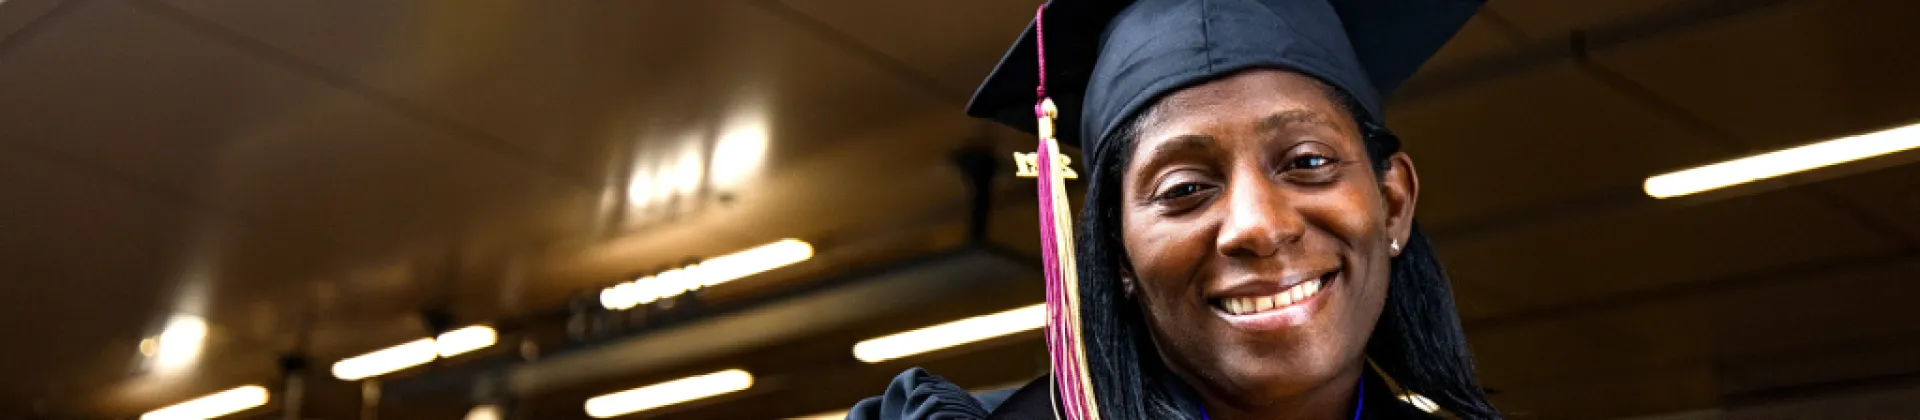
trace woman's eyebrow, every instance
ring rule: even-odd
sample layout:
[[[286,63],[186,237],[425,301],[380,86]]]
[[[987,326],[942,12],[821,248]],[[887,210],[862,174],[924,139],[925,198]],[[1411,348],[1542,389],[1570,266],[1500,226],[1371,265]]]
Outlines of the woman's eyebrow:
[[[1150,167],[1157,166],[1178,156],[1197,154],[1210,154],[1216,147],[1217,140],[1212,136],[1201,134],[1184,134],[1171,137],[1155,145],[1148,153],[1142,167]]]
[[[1324,114],[1305,109],[1295,109],[1272,114],[1262,119],[1256,127],[1257,132],[1264,134],[1272,133],[1293,125],[1302,124],[1320,125],[1329,128],[1338,128],[1337,124],[1326,118]]]

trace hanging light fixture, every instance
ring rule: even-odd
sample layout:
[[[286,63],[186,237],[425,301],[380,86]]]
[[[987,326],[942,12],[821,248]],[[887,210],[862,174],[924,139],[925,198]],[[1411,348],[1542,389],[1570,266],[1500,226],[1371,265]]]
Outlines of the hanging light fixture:
[[[1866,159],[1873,157],[1920,148],[1920,123],[1876,132],[1840,138],[1702,166],[1649,177],[1642,186],[1649,196],[1663,199],[1693,194]]]
[[[731,369],[712,373],[688,377],[590,398],[585,403],[585,413],[596,418],[608,418],[744,390],[752,386],[753,378],[746,370]]]
[[[337,379],[352,381],[383,375],[430,362],[441,357],[449,357],[492,346],[496,343],[497,333],[493,328],[483,325],[474,325],[446,332],[435,338],[423,338],[342,360],[333,365],[332,372]]]
[[[497,338],[497,333],[493,328],[483,325],[477,325],[454,330],[441,334],[435,339],[437,352],[440,357],[450,357],[495,345]]]
[[[813,247],[806,242],[796,239],[785,239],[657,274],[606,288],[600,294],[600,304],[610,310],[623,310],[704,287],[709,287],[807,260],[813,256]]]
[[[144,420],[201,420],[217,418],[263,405],[269,400],[269,393],[265,388],[257,385],[247,385],[208,395],[145,413],[139,419]]]
[[[1046,308],[1042,303],[1001,312],[978,316],[861,341],[853,347],[853,353],[858,360],[869,363],[876,363],[980,341],[988,339],[1041,328],[1045,325]]]

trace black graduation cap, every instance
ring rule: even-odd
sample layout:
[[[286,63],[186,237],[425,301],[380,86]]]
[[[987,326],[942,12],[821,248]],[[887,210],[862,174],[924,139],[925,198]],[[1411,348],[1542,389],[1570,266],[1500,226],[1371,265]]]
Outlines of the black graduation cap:
[[[1167,93],[1252,68],[1280,68],[1315,77],[1348,95],[1361,107],[1362,118],[1384,128],[1383,100],[1443,45],[1480,8],[1481,0],[1053,0],[1046,6],[1042,20],[1046,50],[1047,93],[1060,109],[1056,127],[1059,141],[1080,145],[1090,168],[1102,141],[1123,121]],[[1035,25],[1030,25],[977,91],[966,111],[970,114],[1032,132],[1037,130],[1034,112],[1039,73]]]

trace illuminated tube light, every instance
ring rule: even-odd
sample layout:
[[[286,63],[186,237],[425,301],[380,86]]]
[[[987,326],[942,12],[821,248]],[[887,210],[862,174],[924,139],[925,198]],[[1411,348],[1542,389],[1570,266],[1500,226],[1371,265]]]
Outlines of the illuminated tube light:
[[[1043,303],[987,315],[983,315],[862,341],[853,346],[853,353],[858,360],[869,363],[875,363],[970,343],[1044,327],[1046,311]]]
[[[208,333],[208,327],[203,318],[190,315],[176,315],[170,318],[162,333],[155,337],[144,340],[141,345],[143,353],[151,357],[156,370],[164,372],[179,371],[191,366],[199,356]]]
[[[1671,198],[1836,165],[1916,148],[1920,148],[1920,123],[1892,129],[1831,140],[1649,177],[1642,186],[1648,195],[1657,198]]]
[[[488,347],[496,343],[497,333],[490,327],[482,325],[466,327],[443,333],[436,338],[424,338],[342,360],[334,364],[332,370],[334,376],[342,380],[352,381],[378,376],[430,362],[440,357],[448,357]]]
[[[502,420],[504,417],[499,407],[495,405],[480,405],[471,409],[464,418],[464,420]]]
[[[438,347],[434,339],[423,338],[417,340],[375,351],[339,361],[334,364],[332,370],[333,375],[342,380],[352,381],[382,375],[429,362],[438,357]]]
[[[596,418],[607,418],[744,390],[752,386],[753,378],[747,371],[735,369],[689,377],[595,397],[588,399],[585,404],[587,414]]]
[[[848,410],[841,410],[830,412],[822,413],[800,417],[794,417],[786,420],[845,420],[848,416]]]
[[[439,357],[449,357],[491,346],[496,343],[497,337],[495,330],[490,327],[482,325],[477,325],[458,329],[441,334],[436,338],[437,350]]]
[[[220,417],[263,405],[269,400],[269,392],[259,385],[247,385],[212,394],[142,414],[140,420],[202,420]]]
[[[734,253],[713,258],[697,264],[671,270],[604,289],[600,295],[600,301],[605,308],[612,310],[623,310],[704,287],[709,287],[810,259],[815,251],[808,243],[795,239],[785,239]]]

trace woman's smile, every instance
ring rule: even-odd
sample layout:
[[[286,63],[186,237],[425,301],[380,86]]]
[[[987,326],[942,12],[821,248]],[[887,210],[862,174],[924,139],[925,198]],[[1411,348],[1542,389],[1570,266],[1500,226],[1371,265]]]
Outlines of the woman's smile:
[[[1206,300],[1218,316],[1234,328],[1254,332],[1276,331],[1306,325],[1330,301],[1321,297],[1335,293],[1343,270],[1336,268],[1309,275],[1299,275],[1278,279],[1252,279],[1233,283],[1219,293],[1210,294]]]

